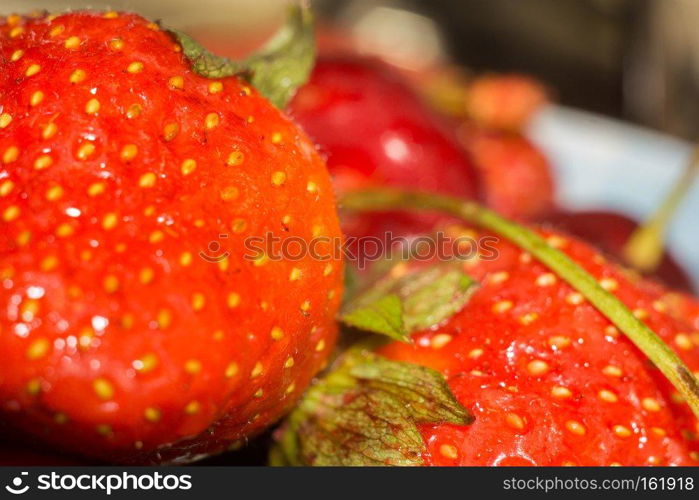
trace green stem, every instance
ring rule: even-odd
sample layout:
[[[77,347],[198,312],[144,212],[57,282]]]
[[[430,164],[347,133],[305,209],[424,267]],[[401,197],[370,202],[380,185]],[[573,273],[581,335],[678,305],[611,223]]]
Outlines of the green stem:
[[[694,376],[672,349],[652,330],[641,321],[615,296],[602,288],[594,277],[563,253],[548,244],[546,240],[531,230],[506,219],[475,202],[423,192],[405,191],[385,188],[358,191],[347,194],[341,200],[341,208],[357,211],[416,210],[436,211],[452,215],[489,230],[509,240],[544,264],[579,292],[627,336],[658,368],[684,397],[695,415],[699,418],[699,384]]]
[[[694,178],[699,174],[699,148],[695,148],[690,161],[680,178],[654,214],[632,234],[623,249],[623,256],[627,264],[641,272],[648,273],[655,271],[662,260],[665,246],[665,235],[671,221],[679,206],[692,186]]]

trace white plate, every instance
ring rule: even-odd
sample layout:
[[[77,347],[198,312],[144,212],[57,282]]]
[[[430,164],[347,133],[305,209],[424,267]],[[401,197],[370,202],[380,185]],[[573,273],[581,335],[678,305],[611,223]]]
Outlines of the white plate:
[[[681,173],[691,153],[691,144],[678,139],[597,115],[558,106],[551,106],[537,116],[531,126],[530,135],[552,161],[557,182],[559,204],[566,208],[581,210],[588,209],[608,209],[626,214],[638,219],[650,214],[658,205]],[[670,229],[669,246],[682,265],[692,276],[695,283],[699,282],[699,183],[696,183],[681,207]]]

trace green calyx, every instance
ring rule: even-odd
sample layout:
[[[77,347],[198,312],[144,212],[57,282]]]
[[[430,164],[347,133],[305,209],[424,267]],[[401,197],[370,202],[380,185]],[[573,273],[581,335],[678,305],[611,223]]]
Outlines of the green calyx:
[[[356,348],[347,352],[338,362],[337,367],[309,389],[301,402],[289,417],[279,434],[270,455],[270,465],[355,466],[423,466],[426,446],[418,429],[418,424],[441,423],[464,425],[472,423],[473,416],[457,402],[440,373],[422,366],[389,360],[362,348]]]
[[[352,297],[344,304],[339,318],[345,325],[374,333],[381,334],[402,342],[409,342],[411,333],[437,325],[463,308],[476,288],[476,282],[463,272],[461,262],[455,260],[412,270],[404,263],[399,264],[362,291]]]
[[[699,385],[696,379],[673,350],[639,319],[615,296],[601,287],[595,278],[562,252],[549,245],[547,241],[531,230],[504,218],[475,202],[434,194],[385,188],[359,191],[345,195],[341,201],[341,207],[348,211],[427,210],[450,214],[493,232],[509,240],[545,265],[580,293],[628,337],[656,366],[683,396],[696,416],[699,417]]]
[[[244,78],[279,109],[283,109],[299,87],[308,81],[315,62],[316,53],[313,16],[308,7],[296,4],[291,4],[285,25],[259,51],[240,61],[235,61],[210,53],[191,37],[181,32],[171,30],[182,47],[184,55],[191,61],[193,71],[202,76],[210,79],[238,76]]]

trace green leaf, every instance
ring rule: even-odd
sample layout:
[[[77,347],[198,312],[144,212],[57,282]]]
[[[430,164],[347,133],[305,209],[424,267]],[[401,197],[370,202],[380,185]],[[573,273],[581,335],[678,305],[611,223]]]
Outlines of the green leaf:
[[[411,333],[437,325],[463,308],[476,288],[474,280],[464,273],[458,261],[451,261],[405,272],[406,262],[401,262],[367,289],[351,298],[344,304],[339,319],[348,326],[384,335],[399,341],[408,341]],[[400,265],[401,272],[395,272]]]
[[[184,55],[191,61],[193,71],[207,78],[222,78],[236,75],[247,79],[263,95],[277,107],[283,109],[288,101],[292,98],[298,88],[307,82],[314,65],[316,53],[313,16],[308,8],[293,3],[289,8],[289,12],[286,23],[264,47],[244,60],[236,61],[212,54],[187,34],[172,30],[183,50]]]
[[[351,466],[381,465],[422,466],[426,447],[417,425],[429,423],[448,423],[466,426],[474,421],[472,415],[458,403],[440,373],[422,366],[389,360],[367,351],[354,348],[346,354],[337,368],[310,389],[277,435],[277,440],[270,454],[270,465]]]

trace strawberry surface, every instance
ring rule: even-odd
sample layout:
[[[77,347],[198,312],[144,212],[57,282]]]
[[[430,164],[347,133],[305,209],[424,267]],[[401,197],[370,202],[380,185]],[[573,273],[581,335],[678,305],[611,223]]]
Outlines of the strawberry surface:
[[[650,365],[646,357],[596,309],[557,276],[510,243],[497,243],[497,258],[467,262],[466,272],[482,284],[462,310],[439,327],[413,335],[414,344],[393,342],[377,351],[388,358],[428,366],[442,373],[459,402],[474,413],[475,421],[469,426],[422,424],[421,433],[427,447],[424,459],[427,465],[699,465],[698,421],[661,373]],[[593,275],[604,289],[612,292],[676,351],[691,370],[699,371],[698,303],[688,296],[671,294],[655,283],[644,281],[608,261],[588,245],[555,233],[541,232],[554,244]]]
[[[337,257],[324,261],[305,256],[295,261],[251,254],[244,246],[245,237],[271,234],[308,241],[315,236],[340,237],[329,176],[312,143],[296,126],[239,77],[210,80],[194,74],[175,39],[156,25],[132,14],[77,12],[63,15],[26,18],[12,15],[0,21],[0,354],[0,408],[7,425],[59,447],[102,459],[133,462],[182,462],[222,450],[268,426],[286,412],[323,364],[334,344],[336,329],[333,319],[341,296],[342,266]]]

